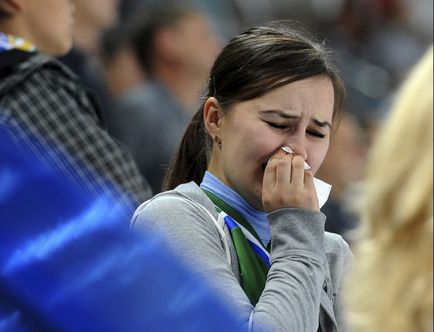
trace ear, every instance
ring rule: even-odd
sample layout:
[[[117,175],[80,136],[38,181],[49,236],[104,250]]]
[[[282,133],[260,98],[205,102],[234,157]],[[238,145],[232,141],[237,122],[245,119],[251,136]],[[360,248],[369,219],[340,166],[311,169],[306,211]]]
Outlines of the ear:
[[[223,115],[223,112],[216,98],[211,97],[206,100],[204,105],[204,109],[203,113],[205,128],[211,137],[215,142],[215,137],[220,138],[221,134],[221,119]]]
[[[0,3],[0,12],[4,12],[8,15],[14,15],[18,14],[23,11],[23,10],[25,6],[24,1],[20,0],[1,0]]]

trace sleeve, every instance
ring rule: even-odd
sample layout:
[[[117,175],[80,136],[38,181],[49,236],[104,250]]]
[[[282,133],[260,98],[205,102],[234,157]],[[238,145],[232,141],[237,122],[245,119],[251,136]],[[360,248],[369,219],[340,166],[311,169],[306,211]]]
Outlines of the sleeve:
[[[347,323],[345,319],[345,309],[343,305],[342,292],[343,284],[345,280],[345,277],[353,264],[354,258],[349,246],[345,240],[338,234],[327,233],[328,237],[332,239],[326,245],[327,258],[330,270],[331,278],[333,285],[333,292],[334,300],[333,309],[338,326],[340,331],[347,331],[348,329]]]
[[[273,212],[269,216],[272,235],[271,267],[264,291],[257,305],[253,307],[234,275],[226,258],[216,227],[205,213],[184,202],[182,197],[157,197],[138,209],[132,221],[133,227],[137,229],[155,229],[163,233],[170,247],[187,265],[203,275],[207,279],[208,283],[242,322],[248,331],[316,331],[318,327],[321,288],[324,275],[322,263],[324,259],[323,252],[324,214],[296,209],[284,209]]]

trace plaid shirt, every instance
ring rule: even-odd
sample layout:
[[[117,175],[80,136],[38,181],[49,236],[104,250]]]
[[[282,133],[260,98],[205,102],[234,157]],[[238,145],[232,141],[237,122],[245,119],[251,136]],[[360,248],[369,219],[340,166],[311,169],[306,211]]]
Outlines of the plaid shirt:
[[[133,211],[137,205],[150,197],[151,193],[147,183],[140,174],[132,158],[102,127],[98,105],[92,94],[82,85],[77,77],[63,65],[52,57],[13,50],[0,53],[0,123],[6,126],[16,140],[39,156],[54,162],[63,175],[78,183],[97,195],[109,188],[118,202],[122,202],[128,210]]]

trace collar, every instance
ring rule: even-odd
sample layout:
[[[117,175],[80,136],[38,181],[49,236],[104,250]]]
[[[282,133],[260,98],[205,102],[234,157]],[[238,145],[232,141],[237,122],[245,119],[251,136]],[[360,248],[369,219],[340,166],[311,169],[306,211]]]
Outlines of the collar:
[[[20,37],[7,34],[0,32],[0,52],[10,51],[11,50],[16,49],[21,51],[30,52],[35,52],[37,49],[35,45],[29,41],[25,39]]]
[[[235,191],[226,185],[219,179],[210,172],[206,171],[202,181],[200,187],[213,193],[219,197],[234,209],[240,213],[252,226],[258,235],[264,246],[268,246],[271,237],[266,213],[253,208],[244,198]]]

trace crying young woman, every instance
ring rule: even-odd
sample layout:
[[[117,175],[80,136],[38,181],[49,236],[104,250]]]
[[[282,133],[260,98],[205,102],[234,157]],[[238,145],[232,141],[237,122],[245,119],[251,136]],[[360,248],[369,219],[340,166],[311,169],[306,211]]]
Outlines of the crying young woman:
[[[340,331],[344,329],[339,300],[342,275],[351,257],[349,247],[340,236],[324,231],[325,215],[319,211],[328,189],[326,184],[314,178],[328,150],[331,132],[344,108],[345,93],[342,81],[330,58],[330,52],[310,34],[294,21],[279,21],[249,29],[232,39],[217,58],[211,70],[207,94],[202,105],[192,119],[166,175],[164,192],[143,203],[137,210],[132,220],[132,227],[139,229],[157,229],[163,233],[170,247],[220,295],[230,311],[238,317],[249,331]]]

